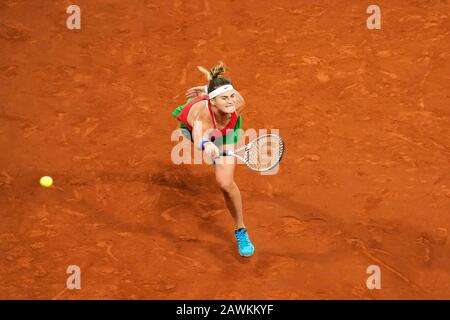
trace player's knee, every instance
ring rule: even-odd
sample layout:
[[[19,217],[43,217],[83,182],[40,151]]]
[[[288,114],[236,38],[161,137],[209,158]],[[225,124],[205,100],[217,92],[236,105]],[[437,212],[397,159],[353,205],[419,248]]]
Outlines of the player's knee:
[[[217,181],[218,185],[220,188],[222,192],[227,193],[231,193],[232,190],[234,186],[234,182],[231,180],[222,180],[218,179]]]

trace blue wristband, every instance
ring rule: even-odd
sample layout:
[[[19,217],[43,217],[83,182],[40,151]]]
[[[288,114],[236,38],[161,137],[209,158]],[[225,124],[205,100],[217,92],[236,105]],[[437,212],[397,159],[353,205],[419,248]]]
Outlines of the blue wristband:
[[[201,146],[201,150],[204,150],[204,144],[208,142],[212,142],[208,139],[202,139],[201,145],[199,146]]]

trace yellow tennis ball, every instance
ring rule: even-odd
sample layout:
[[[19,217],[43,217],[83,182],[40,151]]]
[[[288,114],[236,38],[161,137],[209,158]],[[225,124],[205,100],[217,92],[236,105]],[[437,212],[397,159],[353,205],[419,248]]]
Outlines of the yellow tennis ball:
[[[48,187],[52,186],[53,182],[53,179],[51,177],[47,176],[42,176],[44,177],[41,177],[40,181],[40,185],[44,187],[45,187],[49,188]]]

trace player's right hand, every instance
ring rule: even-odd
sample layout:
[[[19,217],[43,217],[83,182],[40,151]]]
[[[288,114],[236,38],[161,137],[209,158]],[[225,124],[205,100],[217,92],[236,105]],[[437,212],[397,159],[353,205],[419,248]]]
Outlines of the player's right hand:
[[[210,142],[209,142],[204,145],[206,156],[213,161],[215,160],[219,157],[220,153],[219,149],[214,143]]]

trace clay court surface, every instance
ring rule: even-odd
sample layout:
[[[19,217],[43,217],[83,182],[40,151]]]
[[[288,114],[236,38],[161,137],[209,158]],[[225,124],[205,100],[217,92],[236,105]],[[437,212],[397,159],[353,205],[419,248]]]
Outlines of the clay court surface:
[[[45,1],[3,0],[0,5],[0,298],[11,299],[450,299],[450,260],[448,234],[450,222],[450,29],[448,1],[376,1],[382,13],[382,30],[367,30],[367,1],[159,1],[141,0],[123,1],[77,0],[81,10],[81,30],[66,29],[68,1]],[[212,165],[173,165],[169,154],[176,143],[169,138],[178,125],[170,112],[184,101],[185,89],[206,82],[196,65],[210,67],[223,59],[234,84],[248,102],[243,115],[243,129],[279,129],[287,148],[278,174],[271,176],[258,175],[241,164],[234,175],[242,193],[246,223],[256,248],[255,255],[247,260],[238,255],[233,233],[234,226],[215,181]],[[78,265],[81,269],[81,290],[66,290],[67,266]],[[368,290],[366,267],[377,264],[381,269],[381,290]],[[46,189],[39,186],[39,177],[49,175],[55,179],[55,188]]]

